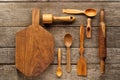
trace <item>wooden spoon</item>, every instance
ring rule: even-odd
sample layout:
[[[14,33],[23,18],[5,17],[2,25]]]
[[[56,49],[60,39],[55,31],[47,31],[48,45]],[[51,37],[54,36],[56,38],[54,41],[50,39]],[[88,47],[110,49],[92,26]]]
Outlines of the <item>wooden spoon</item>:
[[[95,9],[89,8],[90,9],[83,10],[71,9],[63,9],[63,13],[74,14],[84,14],[89,17],[93,17],[96,16],[97,12]]]
[[[62,72],[61,63],[61,49],[59,47],[58,52],[58,65],[56,73],[57,76],[60,77],[62,76]]]
[[[66,34],[64,37],[64,41],[65,45],[67,48],[67,64],[66,68],[67,72],[71,72],[71,67],[70,54],[70,47],[72,44],[72,38],[71,34]]]

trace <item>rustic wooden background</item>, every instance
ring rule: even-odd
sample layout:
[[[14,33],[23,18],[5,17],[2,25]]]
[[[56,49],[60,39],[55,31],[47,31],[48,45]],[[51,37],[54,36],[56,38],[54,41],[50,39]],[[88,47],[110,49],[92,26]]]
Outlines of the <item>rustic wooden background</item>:
[[[0,80],[120,80],[120,0],[0,0]],[[32,8],[34,8],[37,7],[41,9],[41,13],[51,13],[57,16],[66,15],[68,14],[62,14],[62,9],[65,8],[72,8],[81,9],[83,10],[89,8],[94,8],[99,12],[100,8],[104,8],[106,13],[107,34],[107,47],[108,53],[106,61],[106,73],[103,75],[100,74],[99,66],[98,51],[98,35],[99,17],[99,13],[92,21],[92,39],[85,39],[85,56],[87,60],[88,66],[88,76],[86,77],[78,77],[76,74],[76,64],[77,60],[79,57],[79,49],[78,51],[79,45],[79,27],[80,23],[84,23],[85,27],[86,25],[86,21],[87,17],[83,15],[76,15],[76,20],[75,22],[70,24],[66,23],[55,23],[51,25],[43,27],[45,28],[55,36],[55,60],[44,73],[40,76],[35,78],[36,77],[28,78],[23,75],[23,74],[16,70],[15,65],[15,36],[16,32],[22,29],[31,24],[31,12]],[[71,51],[72,69],[71,73],[67,73],[65,69],[66,65],[66,49],[63,42],[63,38],[65,33],[67,33],[67,32],[71,33],[74,39],[73,46],[72,44]],[[62,61],[63,75],[61,78],[57,78],[55,74],[56,69],[57,65],[57,48],[60,48],[58,47],[62,48]]]

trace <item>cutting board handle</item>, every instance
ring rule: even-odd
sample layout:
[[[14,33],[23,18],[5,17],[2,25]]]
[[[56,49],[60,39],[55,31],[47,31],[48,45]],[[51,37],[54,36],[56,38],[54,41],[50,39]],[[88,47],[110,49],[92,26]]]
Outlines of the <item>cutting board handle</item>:
[[[39,20],[40,16],[39,18],[40,13],[39,8],[35,8],[33,9],[32,10],[32,25],[39,25]]]

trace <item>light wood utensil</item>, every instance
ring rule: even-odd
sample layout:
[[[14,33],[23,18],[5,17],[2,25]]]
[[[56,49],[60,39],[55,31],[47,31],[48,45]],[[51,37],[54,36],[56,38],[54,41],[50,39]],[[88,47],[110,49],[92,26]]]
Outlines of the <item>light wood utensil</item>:
[[[90,9],[83,10],[73,9],[63,9],[63,13],[72,14],[84,14],[89,17],[93,17],[96,16],[97,12],[95,9],[90,8]]]
[[[88,18],[87,21],[86,33],[86,37],[89,38],[93,37],[91,36],[92,34],[91,22],[91,18]]]
[[[60,21],[65,22],[71,22],[75,21],[75,17],[73,16],[62,16],[60,17],[54,16],[51,14],[43,14],[42,16],[42,20],[43,24],[51,24],[51,23]]]
[[[59,77],[61,77],[63,72],[62,73],[61,61],[61,49],[59,47],[58,52],[58,66],[56,71],[56,75]]]
[[[72,44],[72,35],[70,34],[66,34],[64,37],[64,41],[65,45],[67,48],[67,59],[66,57],[67,61],[67,65],[66,68],[67,72],[71,72],[71,64],[70,51],[70,47]]]
[[[99,51],[100,65],[101,73],[103,74],[105,71],[105,61],[107,54],[106,41],[106,26],[104,21],[105,15],[104,9],[101,9],[100,12],[100,20],[99,33]]]
[[[54,59],[54,38],[52,34],[51,34],[40,25],[39,24],[39,17],[40,19],[39,14],[40,16],[39,11],[39,10],[40,9],[36,8],[32,10],[32,24],[26,28],[16,33],[16,58],[15,56],[16,60],[15,59],[16,63],[16,68],[20,71],[26,76],[30,77],[35,76],[37,76],[43,73],[46,68],[51,64]]]
[[[84,55],[84,28],[83,24],[81,24],[80,29],[80,57],[77,63],[77,75],[82,76],[87,76],[87,65],[86,58],[85,60],[83,53]]]

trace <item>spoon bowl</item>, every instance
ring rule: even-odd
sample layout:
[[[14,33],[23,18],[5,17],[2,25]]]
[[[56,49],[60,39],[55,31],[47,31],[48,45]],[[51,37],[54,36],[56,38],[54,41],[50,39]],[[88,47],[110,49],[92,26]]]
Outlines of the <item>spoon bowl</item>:
[[[68,33],[68,35],[67,33],[64,37],[64,40],[65,46],[70,47],[72,44],[72,35]]]
[[[86,9],[84,13],[86,15],[90,17],[92,17],[96,16],[97,12],[95,9],[89,8],[91,9]]]
[[[60,77],[62,76],[62,71],[61,67],[58,67],[56,73],[57,76]]]

